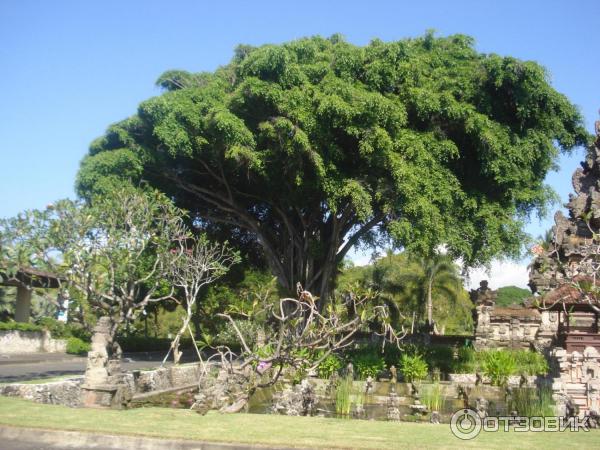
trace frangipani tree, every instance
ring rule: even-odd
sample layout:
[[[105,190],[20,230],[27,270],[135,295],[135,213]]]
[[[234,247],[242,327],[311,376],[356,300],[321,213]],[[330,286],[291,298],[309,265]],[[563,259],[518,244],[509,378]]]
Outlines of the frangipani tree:
[[[163,365],[172,350],[175,365],[179,363],[181,355],[179,344],[181,338],[188,330],[195,346],[195,337],[190,325],[195,305],[204,287],[213,282],[226,273],[231,265],[240,261],[237,253],[231,250],[227,244],[222,245],[210,242],[203,236],[192,236],[186,235],[176,240],[174,247],[170,250],[166,273],[167,279],[178,291],[178,297],[182,298],[185,314],[182,318],[182,325],[172,342],[169,352],[165,357]]]
[[[204,251],[204,268],[210,266],[219,251],[219,246],[193,237],[184,221],[185,214],[157,190],[115,189],[108,195],[94,197],[89,204],[66,200],[61,200],[41,211],[28,211],[14,218],[2,222],[0,234],[5,256],[15,255],[19,257],[16,264],[45,268],[59,274],[63,287],[79,300],[83,308],[88,308],[98,316],[110,318],[110,334],[115,353],[120,351],[114,340],[120,327],[135,318],[149,304],[173,297],[176,286],[169,281],[197,268],[184,265],[193,261],[188,260],[182,243],[190,239],[198,244],[193,254],[197,255]],[[222,273],[228,267],[219,265],[218,273]]]

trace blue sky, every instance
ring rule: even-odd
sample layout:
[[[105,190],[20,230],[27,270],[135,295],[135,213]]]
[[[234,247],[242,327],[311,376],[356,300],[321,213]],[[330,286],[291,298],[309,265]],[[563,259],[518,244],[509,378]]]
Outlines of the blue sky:
[[[102,133],[108,125],[134,113],[139,102],[160,92],[153,83],[164,70],[176,68],[197,71],[210,71],[229,61],[236,44],[278,43],[309,35],[341,33],[352,43],[363,45],[373,38],[394,40],[423,34],[429,28],[441,35],[464,33],[475,37],[478,50],[538,61],[548,69],[554,86],[580,107],[591,132],[600,107],[600,68],[598,28],[600,1],[409,1],[231,1],[227,2],[185,1],[61,1],[1,0],[0,5],[0,85],[3,91],[0,105],[0,217],[11,216],[24,209],[39,208],[58,198],[72,197],[75,174],[90,142]],[[584,154],[581,150],[570,157],[560,158],[561,171],[549,175],[548,180],[565,201],[570,190],[570,175]],[[527,229],[535,236],[552,223],[550,218],[540,224],[536,219]]]

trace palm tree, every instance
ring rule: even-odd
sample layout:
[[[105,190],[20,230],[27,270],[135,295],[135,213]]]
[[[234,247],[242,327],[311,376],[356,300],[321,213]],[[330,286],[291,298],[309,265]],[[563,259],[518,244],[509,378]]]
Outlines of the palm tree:
[[[426,258],[403,254],[395,255],[389,251],[385,257],[377,261],[372,272],[372,282],[374,286],[381,294],[386,304],[395,304],[398,308],[400,304],[413,310],[426,310],[426,321],[430,330],[433,330],[433,303],[434,297],[442,297],[456,303],[462,291],[462,281],[457,266],[448,255],[439,254]]]
[[[424,279],[426,286],[427,324],[433,328],[433,294],[434,288],[445,293],[447,297],[455,300],[458,296],[458,294],[462,281],[458,272],[458,267],[448,255],[436,254],[429,258],[420,258],[420,265],[423,271]]]

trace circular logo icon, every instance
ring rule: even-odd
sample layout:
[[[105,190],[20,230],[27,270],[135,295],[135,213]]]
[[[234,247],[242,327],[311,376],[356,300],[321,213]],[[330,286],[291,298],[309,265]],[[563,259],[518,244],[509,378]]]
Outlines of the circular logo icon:
[[[477,413],[477,412],[471,409],[462,409],[457,411],[452,415],[450,425],[452,433],[458,438],[462,440],[469,440],[474,438],[481,432],[482,426],[482,419]]]

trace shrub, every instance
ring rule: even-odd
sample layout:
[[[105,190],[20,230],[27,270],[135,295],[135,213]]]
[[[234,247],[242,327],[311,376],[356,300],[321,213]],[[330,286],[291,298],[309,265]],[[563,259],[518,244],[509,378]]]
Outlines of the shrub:
[[[457,360],[453,362],[452,369],[453,373],[473,373],[479,371],[477,352],[471,347],[465,347],[458,348],[458,355]]]
[[[422,353],[426,362],[431,369],[439,369],[442,373],[447,373],[451,372],[453,364],[454,354],[452,347],[445,345],[432,345],[424,348]]]
[[[546,375],[549,369],[547,360],[542,354],[532,351],[522,350],[513,352],[515,358],[516,366],[516,374],[529,376],[530,375]]]
[[[516,369],[516,361],[513,352],[498,350],[493,350],[491,351],[485,352],[483,368],[484,375],[489,377],[492,385],[501,386],[506,386],[509,376],[515,373]]]
[[[385,363],[388,368],[393,365],[397,365],[403,351],[402,349],[398,348],[398,346],[390,344],[384,346],[384,351],[383,355]]]
[[[0,322],[0,331],[43,331],[43,327],[33,324],[22,322],[18,322],[11,321],[7,322]]]
[[[508,361],[510,372],[508,375],[544,375],[548,373],[548,365],[547,361],[543,355],[534,351],[524,350],[494,350],[476,351],[472,348],[464,347],[458,350],[458,358],[454,363],[452,369],[455,373],[465,373],[486,372],[486,367],[491,370],[495,363],[493,359],[504,358]]]
[[[385,362],[383,356],[379,353],[377,349],[371,347],[367,347],[351,354],[349,358],[353,365],[355,371],[358,375],[359,379],[365,379],[370,376],[374,378],[381,372],[385,370],[386,368]]]
[[[90,343],[85,342],[78,338],[74,337],[69,337],[67,343],[66,352],[70,354],[83,355],[90,351],[91,347]]]
[[[38,325],[50,332],[53,338],[58,339],[67,338],[71,336],[71,332],[65,323],[57,320],[51,317],[41,317],[36,321]]]
[[[319,378],[326,379],[330,378],[332,374],[338,371],[342,366],[342,362],[340,358],[336,355],[332,353],[327,356],[319,365],[317,371],[318,369],[318,374]]]
[[[400,362],[400,370],[402,374],[405,381],[408,382],[420,381],[426,377],[428,373],[428,368],[427,364],[423,358],[420,354],[415,354],[411,355],[406,353],[402,355]]]

